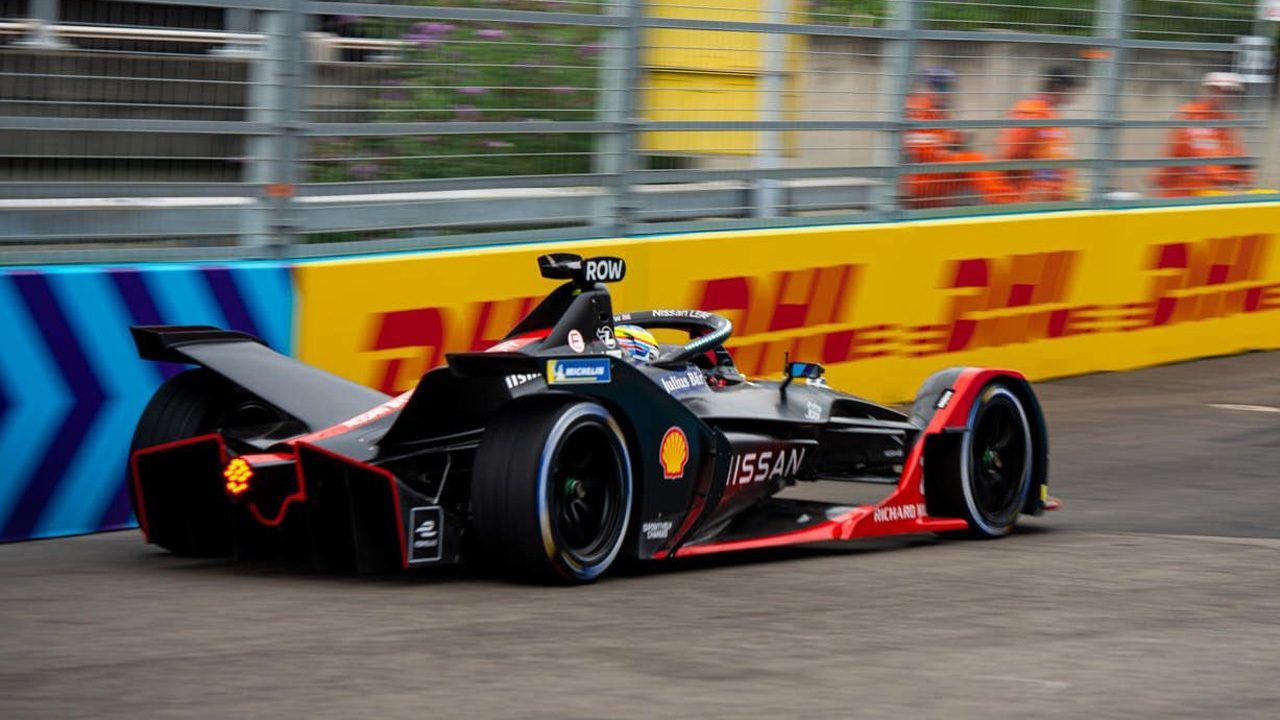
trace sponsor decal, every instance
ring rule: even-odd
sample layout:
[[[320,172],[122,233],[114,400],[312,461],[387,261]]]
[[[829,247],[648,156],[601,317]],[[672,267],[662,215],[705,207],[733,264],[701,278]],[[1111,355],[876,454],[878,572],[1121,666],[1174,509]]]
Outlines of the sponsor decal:
[[[570,384],[607,383],[611,381],[611,367],[609,358],[560,358],[547,360],[545,375],[549,384]]]
[[[673,525],[673,521],[667,520],[665,521],[657,521],[647,522],[642,524],[642,533],[645,540],[660,540],[667,539],[670,535]]]
[[[583,265],[585,280],[595,282],[617,282],[625,278],[625,260],[615,257],[585,258]]]
[[[597,338],[607,349],[613,349],[617,346],[617,342],[614,336],[612,328],[608,326],[601,326],[596,333]]]
[[[767,375],[782,366],[787,354],[810,356],[827,366],[886,356],[920,357],[1044,340],[1096,332],[1097,306],[1067,305],[1070,289],[1082,254],[1078,249],[995,257],[955,259],[944,264],[941,290],[945,300],[938,323],[923,325],[895,324],[855,325],[852,320],[864,265],[848,264],[795,269],[754,276],[718,277],[696,283],[691,293],[696,307],[729,316],[737,332],[728,346],[739,369],[749,376]]]
[[[742,453],[734,453],[731,458],[726,486],[740,486],[770,480],[792,478],[798,475],[807,451],[805,447],[780,447],[771,449]]]
[[[885,506],[876,508],[873,513],[873,522],[877,523],[894,522],[906,520],[914,520],[927,517],[926,509],[924,503],[915,503],[911,504]]]
[[[1273,309],[1275,305],[1267,302],[1269,291],[1277,286],[1265,283],[1265,258],[1269,255],[1274,236],[1266,233],[1205,239],[1195,242],[1153,245],[1147,268],[1152,280],[1145,311],[1133,328],[1164,326]]]
[[[806,401],[806,409],[805,418],[810,421],[819,421],[822,416],[821,406],[811,401]]]
[[[457,307],[441,307],[435,306],[393,310],[373,314],[370,318],[372,331],[360,350],[376,355],[370,374],[364,383],[392,396],[413,387],[425,372],[443,363],[445,352],[464,351],[479,352],[504,342],[503,338],[542,298],[531,296],[473,302]]]
[[[672,426],[664,434],[660,444],[659,457],[664,479],[682,479],[690,455],[687,437],[682,429],[677,426]]]
[[[945,275],[950,279],[942,289],[951,296],[941,325],[916,328],[919,334],[917,356],[1003,346],[1071,336],[1087,332],[1083,327],[1082,307],[1067,306],[1068,293],[1081,253],[1076,249],[985,258],[968,258],[952,262]]]
[[[853,312],[853,302],[864,267],[854,263],[783,271],[754,276],[736,276],[713,278],[696,283],[692,291],[693,302],[698,311],[662,311],[690,316],[692,312],[707,311],[727,316],[734,323],[735,335],[729,348],[739,369],[748,376],[768,376],[783,367],[787,354],[811,357],[826,366],[890,354],[894,339],[886,326],[855,327],[849,322]]]
[[[954,395],[954,391],[951,389],[947,389],[941,395],[935,407],[940,410],[946,408]]]
[[[438,506],[425,506],[411,508],[410,527],[409,563],[416,563],[438,561],[442,556],[443,510]]]
[[[670,395],[675,396],[695,391],[706,389],[706,380],[700,369],[690,368],[685,371],[666,373],[659,377],[659,383]]]
[[[383,404],[341,423],[342,428],[353,429],[364,425],[386,416],[402,408],[409,400],[412,395],[412,391],[407,391]]]
[[[567,338],[569,347],[575,352],[580,353],[585,350],[585,342],[583,336],[578,330],[574,329],[569,331]]]
[[[541,338],[533,337],[519,337],[503,341],[485,350],[485,352],[511,352],[516,351],[528,345],[538,341]]]
[[[702,319],[706,319],[710,317],[711,313],[703,310],[691,309],[657,309],[652,311],[652,315],[657,318],[682,319],[680,318]]]
[[[542,375],[535,373],[520,373],[516,374],[507,375],[504,379],[507,388],[511,390],[537,379],[541,379]]]

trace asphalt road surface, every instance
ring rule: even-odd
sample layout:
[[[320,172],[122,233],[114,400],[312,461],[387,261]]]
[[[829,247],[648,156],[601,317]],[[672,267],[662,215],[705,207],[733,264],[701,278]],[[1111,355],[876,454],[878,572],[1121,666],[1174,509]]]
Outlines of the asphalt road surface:
[[[461,570],[371,578],[334,577],[286,567],[185,560],[143,545],[135,532],[0,546],[0,717],[372,717],[655,718],[659,717],[1180,718],[1280,718],[1280,411],[1280,353],[1261,353],[1118,374],[1105,374],[1040,384],[1053,440],[1052,488],[1067,506],[994,543],[908,539],[700,559],[634,571],[582,589],[513,586]]]

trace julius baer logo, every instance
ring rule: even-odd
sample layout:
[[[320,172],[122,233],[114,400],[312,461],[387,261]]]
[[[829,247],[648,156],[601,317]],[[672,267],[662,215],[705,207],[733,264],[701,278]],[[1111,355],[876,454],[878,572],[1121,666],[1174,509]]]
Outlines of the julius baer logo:
[[[609,358],[562,358],[546,360],[546,376],[549,384],[568,384],[607,383],[611,381],[611,368]]]

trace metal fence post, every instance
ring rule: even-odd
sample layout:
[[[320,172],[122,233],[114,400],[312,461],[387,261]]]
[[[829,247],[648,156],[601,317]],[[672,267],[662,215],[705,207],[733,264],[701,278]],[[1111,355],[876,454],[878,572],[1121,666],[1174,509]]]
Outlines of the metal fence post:
[[[301,90],[304,75],[309,69],[305,37],[306,19],[304,0],[291,0],[285,9],[262,12],[259,17],[265,40],[262,52],[251,62],[248,121],[265,124],[270,131],[247,140],[245,179],[259,193],[257,205],[247,214],[240,244],[256,246],[288,244],[296,232],[297,224],[292,216],[294,209],[292,200],[299,177],[299,165]]]
[[[598,138],[593,156],[593,172],[603,176],[603,193],[594,205],[593,222],[604,234],[627,235],[635,210],[630,188],[630,172],[636,165],[635,138],[638,122],[636,115],[638,105],[636,97],[640,91],[641,29],[643,7],[641,0],[612,0],[609,7],[610,15],[627,20],[622,26],[610,32],[601,68],[601,94],[597,115],[598,119],[611,125],[613,130]]]
[[[762,74],[760,79],[758,112],[761,121],[775,123],[783,119],[783,88],[785,77],[787,35],[772,32],[764,34],[762,45]],[[758,170],[774,170],[781,167],[783,132],[774,126],[757,132],[757,147],[753,160],[753,167]],[[762,218],[771,218],[779,215],[781,201],[778,178],[762,177],[755,181],[754,216]],[[787,0],[765,0],[764,23],[780,24],[786,21],[785,15]]]
[[[59,49],[70,48],[69,44],[58,38],[51,28],[58,23],[59,15],[59,0],[29,0],[28,15],[34,23],[29,35],[15,42],[15,46],[44,49]]]
[[[1103,0],[1098,16],[1099,24],[1096,34],[1102,46],[1107,49],[1107,56],[1101,63],[1098,115],[1100,122],[1096,129],[1095,144],[1095,156],[1091,162],[1092,173],[1089,190],[1089,199],[1095,206],[1105,206],[1111,193],[1115,188],[1115,167],[1114,162],[1119,145],[1117,135],[1122,122],[1120,102],[1123,78],[1123,66],[1126,59],[1126,50],[1121,42],[1124,37],[1128,12],[1128,0]]]
[[[884,41],[884,62],[885,72],[879,113],[894,125],[880,150],[877,164],[887,169],[881,184],[872,189],[872,209],[886,218],[895,216],[901,207],[899,196],[903,171],[902,138],[906,116],[906,99],[911,89],[917,42],[914,32],[918,29],[921,0],[897,0],[893,5],[893,12],[887,24],[888,28],[902,33],[899,39]]]
[[[1280,112],[1274,112],[1274,90],[1279,79],[1273,73],[1278,64],[1273,54],[1270,70],[1271,76],[1265,83],[1251,83],[1247,85],[1245,101],[1250,103],[1240,114],[1249,118],[1254,108],[1266,118],[1254,132],[1252,138],[1247,137],[1246,153],[1258,155],[1261,165],[1255,169],[1254,187],[1273,189],[1280,183],[1280,128]],[[1270,49],[1274,55],[1276,50],[1277,22],[1266,20],[1262,12],[1264,0],[1260,0],[1251,31],[1253,36],[1267,38],[1270,42]]]
[[[254,11],[247,8],[228,7],[224,11],[224,30],[228,32],[241,33],[249,33],[253,31]],[[211,54],[223,56],[235,56],[246,57],[255,54],[260,50],[257,46],[240,43],[232,43],[210,50]]]

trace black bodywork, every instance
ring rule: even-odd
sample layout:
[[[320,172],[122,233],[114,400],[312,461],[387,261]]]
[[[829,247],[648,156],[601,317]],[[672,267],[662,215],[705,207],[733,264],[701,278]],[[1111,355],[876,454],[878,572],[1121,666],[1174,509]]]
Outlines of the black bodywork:
[[[922,420],[830,388],[818,378],[778,381],[748,380],[738,374],[722,344],[732,330],[726,319],[696,310],[661,310],[615,314],[605,285],[587,277],[592,262],[617,262],[596,267],[596,279],[621,280],[621,260],[555,255],[541,258],[544,276],[565,280],[490,352],[448,354],[447,364],[425,373],[412,393],[393,398],[282,356],[246,335],[204,327],[136,327],[132,330],[143,358],[200,365],[240,386],[280,411],[277,421],[248,427],[226,427],[214,434],[134,453],[134,488],[143,529],[153,542],[205,555],[296,554],[322,568],[367,571],[456,562],[468,555],[470,471],[490,419],[510,405],[561,394],[592,399],[611,411],[626,435],[637,494],[625,552],[642,559],[671,556],[681,546],[752,536],[825,520],[824,510],[768,500],[795,481],[820,478],[896,484],[906,455],[924,426]],[[687,343],[663,346],[659,360],[643,366],[621,357],[611,333],[616,322],[687,332]],[[249,490],[235,497],[225,491],[227,463],[238,456],[250,459],[254,475]],[[664,456],[663,442],[674,429],[687,439],[687,458]]]

